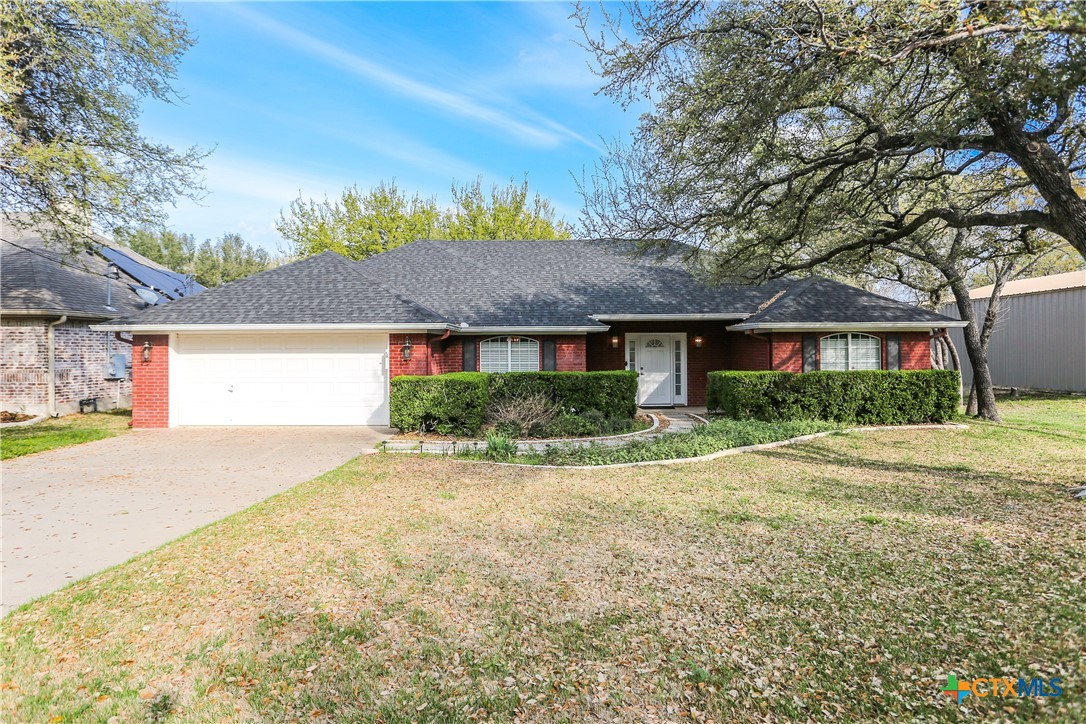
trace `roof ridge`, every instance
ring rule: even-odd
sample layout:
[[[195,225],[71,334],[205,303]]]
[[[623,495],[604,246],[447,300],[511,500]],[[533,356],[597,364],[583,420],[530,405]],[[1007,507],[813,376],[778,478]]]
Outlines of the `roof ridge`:
[[[748,322],[766,314],[769,309],[776,303],[780,302],[783,297],[790,299],[810,286],[817,277],[811,276],[783,288],[765,302],[760,305],[755,312],[744,320],[744,323]]]
[[[537,302],[543,300],[553,301],[559,305],[563,304],[563,300],[554,294],[534,289],[523,284],[515,277],[508,277],[500,275],[488,267],[477,263],[469,257],[449,249],[441,240],[429,240],[444,252],[481,270],[491,277],[512,283],[517,288],[528,294],[528,301]],[[585,240],[576,240],[572,239],[558,240],[507,240],[490,239],[486,240],[469,240],[473,241],[486,241],[499,243],[510,241],[529,242],[536,243],[540,241],[575,242],[584,243]],[[586,314],[585,319],[592,320],[591,316]]]
[[[341,263],[358,275],[370,281],[402,302],[407,304],[427,314],[432,315],[446,324],[455,324],[445,316],[407,296],[394,288],[389,286],[380,280],[364,272],[358,267],[357,263],[336,252],[329,250]]]

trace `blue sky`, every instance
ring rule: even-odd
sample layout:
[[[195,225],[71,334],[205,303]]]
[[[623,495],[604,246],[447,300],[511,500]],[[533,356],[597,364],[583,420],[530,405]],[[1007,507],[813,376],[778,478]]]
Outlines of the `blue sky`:
[[[141,120],[143,132],[151,138],[178,147],[193,145],[215,150],[205,163],[206,196],[197,204],[183,201],[169,213],[169,228],[204,239],[232,231],[273,251],[284,245],[273,226],[279,212],[297,197],[335,197],[348,184],[367,188],[384,179],[448,204],[452,179],[502,182],[527,175],[532,189],[552,198],[561,215],[575,222],[580,205],[575,179],[599,157],[603,143],[626,137],[636,121],[637,110],[626,111],[596,91],[601,81],[593,75],[568,3],[339,3],[178,3],[176,7],[199,42],[182,59],[176,86],[184,100],[177,104],[147,103]]]

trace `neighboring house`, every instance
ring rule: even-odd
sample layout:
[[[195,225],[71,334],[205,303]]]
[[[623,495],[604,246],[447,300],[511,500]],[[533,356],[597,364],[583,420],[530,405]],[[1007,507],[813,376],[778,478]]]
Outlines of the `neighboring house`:
[[[47,242],[39,230],[23,228],[0,215],[0,408],[8,411],[54,415],[80,411],[80,401],[95,402],[99,410],[131,405],[131,345],[116,338],[113,332],[92,330],[89,325],[136,313],[154,304],[201,292],[202,286],[104,238],[92,234],[84,252],[72,254]]]
[[[356,263],[330,251],[100,326],[133,333],[137,352],[134,365],[134,425],[144,428],[183,425],[304,425],[389,424],[389,379],[402,374],[426,375],[458,371],[560,370],[565,371],[629,369],[640,371],[639,405],[704,405],[708,370],[917,369],[930,367],[930,331],[961,323],[943,316],[832,281],[817,278],[774,282],[761,287],[701,285],[675,257],[662,261],[632,258],[626,245],[573,241],[417,241]]]
[[[996,325],[989,342],[988,361],[994,384],[998,386],[1041,390],[1086,392],[1086,271],[1077,271],[1008,282],[1002,291]],[[978,322],[982,322],[987,312],[992,286],[970,290],[970,299]],[[972,384],[972,368],[966,355],[962,330],[956,330],[950,334],[961,356],[963,382],[967,389]],[[960,318],[956,305],[948,303],[939,310],[949,316]]]

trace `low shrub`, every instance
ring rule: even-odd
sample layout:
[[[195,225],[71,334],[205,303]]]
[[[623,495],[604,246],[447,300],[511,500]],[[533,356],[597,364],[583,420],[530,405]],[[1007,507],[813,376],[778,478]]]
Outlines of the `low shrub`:
[[[486,436],[487,447],[484,455],[491,460],[505,461],[509,460],[516,456],[518,450],[516,441],[498,433],[492,432]]]
[[[950,370],[872,371],[818,371],[810,373],[718,371],[709,373],[707,400],[709,409],[737,419],[752,418],[767,421],[802,419],[819,419],[845,424],[879,424],[942,423],[951,419],[957,414],[959,383],[958,372]]]
[[[770,422],[746,420],[718,419],[683,433],[669,433],[647,440],[637,439],[621,445],[611,446],[596,444],[585,447],[565,445],[548,447],[543,452],[528,452],[517,455],[513,461],[528,464],[561,465],[600,465],[698,457],[731,448],[777,441],[814,433],[839,429],[838,425],[823,421],[801,420]],[[489,459],[486,454],[465,450],[457,456],[470,459]]]
[[[605,428],[630,427],[636,410],[637,373],[623,370],[592,372],[524,372],[495,374],[466,372],[429,376],[399,376],[391,381],[390,418],[393,426],[405,431],[435,432],[454,435],[476,435],[487,420],[488,411],[495,415],[494,426],[508,435],[516,436],[531,430],[546,432],[551,425],[573,427],[572,417],[603,420]],[[554,407],[555,416],[547,420],[537,414],[548,404]],[[527,399],[539,404],[539,409],[528,416],[524,407]],[[597,425],[583,434],[599,434]]]
[[[508,397],[490,402],[486,414],[487,421],[500,431],[513,436],[519,436],[525,431],[547,426],[559,413],[560,407],[546,395],[538,392],[534,392],[520,396]]]

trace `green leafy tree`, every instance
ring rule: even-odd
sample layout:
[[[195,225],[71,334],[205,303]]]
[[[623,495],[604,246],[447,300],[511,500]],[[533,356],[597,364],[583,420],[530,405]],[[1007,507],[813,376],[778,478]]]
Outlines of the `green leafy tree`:
[[[114,234],[114,238],[134,251],[174,271],[185,274],[193,274],[193,261],[196,249],[196,243],[193,235],[181,234],[168,230],[143,227],[133,230],[117,230]]]
[[[571,234],[570,226],[557,218],[552,202],[538,194],[530,195],[527,179],[518,186],[512,179],[506,186],[492,185],[489,195],[483,191],[481,178],[472,183],[460,185],[454,183],[452,189],[454,208],[448,211],[444,219],[443,238],[455,240],[489,239],[520,240],[569,239]]]
[[[249,244],[237,233],[226,233],[217,241],[204,241],[196,250],[193,260],[193,272],[197,281],[205,286],[214,287],[269,269],[276,263],[266,250]]]
[[[461,186],[453,183],[454,208],[441,210],[435,199],[407,195],[394,184],[382,183],[366,192],[354,187],[346,188],[338,200],[315,201],[298,198],[281,214],[275,226],[299,256],[306,256],[330,250],[354,259],[362,259],[415,240],[429,238],[456,239],[568,239],[571,231],[566,223],[557,219],[551,202],[538,194],[531,195],[526,181],[519,185],[512,182],[503,187],[495,185],[488,194],[483,192],[481,180]]]
[[[755,281],[811,269],[845,257],[852,262],[876,249],[942,230],[1040,230],[1064,238],[1081,254],[1086,254],[1086,201],[1075,187],[1086,171],[1086,3],[1074,1],[820,0],[742,0],[724,3],[687,2],[631,4],[623,17],[610,15],[604,36],[589,31],[594,19],[587,5],[577,12],[598,61],[606,93],[624,102],[647,97],[655,108],[643,115],[632,143],[613,147],[582,186],[586,202],[582,224],[590,235],[646,240],[654,245],[686,240],[708,251],[722,278]]]
[[[365,258],[416,239],[434,237],[440,227],[440,213],[434,200],[403,194],[394,182],[390,184],[382,183],[366,192],[354,187],[346,188],[338,200],[317,202],[300,198],[292,202],[288,212],[281,213],[276,225],[281,235],[291,243],[299,255],[306,256],[330,250],[355,259]]]
[[[175,96],[172,84],[180,57],[193,43],[182,20],[166,1],[158,0],[0,0],[0,60],[4,67],[0,83],[0,208],[19,213],[18,222],[45,227],[73,247],[93,222],[105,228],[144,223],[159,218],[162,204],[198,193],[201,152],[192,148],[180,152],[141,136],[138,123],[141,102],[147,97],[171,103]]]
[[[266,250],[249,244],[238,233],[226,233],[217,240],[207,240],[197,245],[193,236],[151,227],[145,227],[130,231],[120,230],[115,233],[116,240],[147,258],[180,273],[191,275],[201,284],[210,288],[263,271],[278,265],[283,260],[271,256]]]

